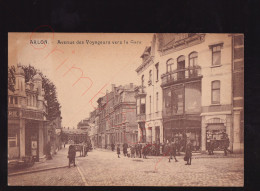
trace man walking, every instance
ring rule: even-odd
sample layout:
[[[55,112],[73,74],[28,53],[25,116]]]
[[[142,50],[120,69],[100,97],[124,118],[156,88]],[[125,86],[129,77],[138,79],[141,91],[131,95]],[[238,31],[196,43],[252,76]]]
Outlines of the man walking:
[[[118,143],[117,148],[117,153],[119,159],[120,157],[120,148]]]
[[[227,151],[230,153],[232,153],[232,151],[228,149],[230,142],[227,134],[224,134],[225,141],[224,144],[224,155],[227,156]]]
[[[139,153],[141,159],[142,157],[142,145],[143,144],[139,143]]]
[[[76,165],[75,164],[75,160],[76,152],[75,148],[72,144],[71,146],[70,144],[68,153],[69,163],[69,167],[70,169],[70,164],[73,163],[75,167]]]
[[[177,149],[176,143],[177,142],[173,141],[170,146],[170,155],[171,157],[169,159],[169,163],[171,158],[172,159],[174,158],[176,163],[177,162],[179,161],[176,159],[176,155]],[[173,158],[172,157],[173,155]]]
[[[190,140],[188,140],[187,143],[186,148],[185,157],[187,161],[188,162],[184,165],[191,165],[192,150],[192,145]]]

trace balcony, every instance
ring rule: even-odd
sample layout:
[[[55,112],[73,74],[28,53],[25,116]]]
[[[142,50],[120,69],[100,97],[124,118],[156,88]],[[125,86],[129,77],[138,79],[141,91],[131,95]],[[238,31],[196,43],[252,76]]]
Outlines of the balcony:
[[[162,85],[162,87],[166,86],[183,82],[188,81],[194,80],[202,77],[201,72],[201,67],[199,66],[194,66],[192,67],[191,67],[183,69],[179,69],[169,72],[166,73],[161,75],[162,81],[161,87]]]
[[[146,114],[144,113],[136,115],[136,121],[139,122],[145,122],[146,118]]]
[[[135,89],[135,97],[143,97],[141,96],[145,97],[146,95],[146,87],[144,86],[137,86]]]

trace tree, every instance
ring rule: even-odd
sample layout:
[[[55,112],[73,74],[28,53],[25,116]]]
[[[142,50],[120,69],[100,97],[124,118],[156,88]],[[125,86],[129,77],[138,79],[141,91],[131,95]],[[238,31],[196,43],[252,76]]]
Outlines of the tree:
[[[13,66],[10,67],[10,69],[8,65],[8,89],[12,91],[13,93],[15,90],[15,67]]]
[[[57,117],[61,115],[61,113],[60,108],[61,108],[60,104],[57,99],[57,97],[56,86],[44,75],[39,71],[32,66],[30,65],[28,66],[22,66],[23,69],[25,73],[25,82],[27,82],[30,80],[32,80],[33,76],[36,75],[37,71],[42,78],[42,85],[45,92],[45,93],[44,97],[47,102],[47,112],[48,110],[47,118],[49,121],[53,120]]]

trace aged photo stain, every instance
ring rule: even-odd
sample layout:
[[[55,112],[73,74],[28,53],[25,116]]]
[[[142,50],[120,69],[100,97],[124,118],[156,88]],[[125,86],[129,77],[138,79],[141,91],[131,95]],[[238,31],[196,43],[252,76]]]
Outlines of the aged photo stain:
[[[164,186],[239,187],[244,186],[244,35],[232,33],[93,33],[56,33],[49,25],[42,25],[30,33],[8,33],[8,186]],[[47,28],[51,32],[41,33],[36,31],[40,28]]]

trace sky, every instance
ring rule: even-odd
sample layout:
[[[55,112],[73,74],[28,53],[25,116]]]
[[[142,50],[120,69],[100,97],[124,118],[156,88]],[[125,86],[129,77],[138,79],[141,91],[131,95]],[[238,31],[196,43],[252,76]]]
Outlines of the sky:
[[[150,46],[153,34],[149,33],[138,34],[116,33],[9,33],[8,38],[8,65],[16,65],[20,62],[23,65],[31,65],[43,72],[56,86],[57,90],[58,99],[61,105],[62,126],[67,127],[76,127],[79,121],[88,117],[90,112],[97,106],[96,102],[99,97],[103,96],[106,91],[111,91],[111,83],[117,86],[132,83],[140,85],[135,69],[142,63],[141,56],[146,46]],[[37,41],[39,42],[42,40],[47,40],[47,44],[33,44]],[[93,44],[92,41],[102,41],[102,44]]]

